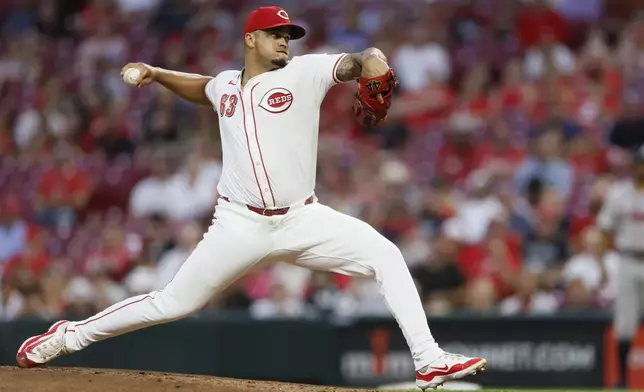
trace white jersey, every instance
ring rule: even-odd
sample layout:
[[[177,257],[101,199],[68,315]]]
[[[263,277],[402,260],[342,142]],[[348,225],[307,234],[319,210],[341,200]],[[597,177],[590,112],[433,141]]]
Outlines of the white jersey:
[[[644,191],[638,191],[631,180],[626,180],[615,183],[609,190],[597,219],[597,225],[601,230],[613,232],[614,236],[615,246],[618,251],[644,251]]]
[[[313,54],[295,57],[283,68],[261,74],[250,79],[242,90],[241,83],[241,70],[222,71],[206,85],[206,94],[219,116],[223,158],[223,169],[217,189],[219,194],[233,200],[257,207],[270,209],[288,207],[302,202],[313,195],[316,175],[320,106],[328,90],[340,82],[336,76],[336,69],[344,54]]]

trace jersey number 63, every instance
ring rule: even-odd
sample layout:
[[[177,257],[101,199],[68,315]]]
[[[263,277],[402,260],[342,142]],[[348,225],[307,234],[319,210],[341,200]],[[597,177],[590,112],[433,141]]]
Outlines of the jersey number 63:
[[[221,98],[219,110],[220,117],[226,116],[229,117],[233,116],[235,111],[238,100],[237,95],[232,95],[224,94]]]

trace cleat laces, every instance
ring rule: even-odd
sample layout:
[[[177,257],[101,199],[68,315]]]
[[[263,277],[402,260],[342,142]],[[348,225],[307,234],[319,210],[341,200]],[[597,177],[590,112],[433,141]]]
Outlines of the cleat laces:
[[[447,359],[455,361],[461,361],[465,359],[466,358],[464,355],[458,354],[449,353],[445,353],[444,356],[445,359]]]
[[[55,337],[50,338],[50,339],[34,348],[34,351],[39,355],[44,358],[49,358],[57,356],[62,350],[60,343],[57,343]]]

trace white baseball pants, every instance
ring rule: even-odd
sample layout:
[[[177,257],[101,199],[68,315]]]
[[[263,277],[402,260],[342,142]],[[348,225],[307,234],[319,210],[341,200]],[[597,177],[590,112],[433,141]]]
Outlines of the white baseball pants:
[[[410,348],[416,369],[424,367],[442,354],[429,329],[422,304],[409,271],[399,249],[366,223],[316,202],[292,208],[287,214],[279,216],[263,216],[251,211],[245,205],[220,200],[212,224],[198,245],[169,284],[164,289],[124,300],[88,319],[73,324],[66,335],[66,345],[70,352],[80,350],[95,342],[143,328],[180,319],[202,308],[213,296],[224,289],[258,263],[284,261],[311,269],[335,272],[351,276],[375,278],[386,303],[399,325]]]
[[[636,333],[640,323],[640,319],[644,305],[644,261],[625,255],[620,255],[617,277],[617,289],[614,312],[614,328],[616,336],[621,340],[631,340]]]

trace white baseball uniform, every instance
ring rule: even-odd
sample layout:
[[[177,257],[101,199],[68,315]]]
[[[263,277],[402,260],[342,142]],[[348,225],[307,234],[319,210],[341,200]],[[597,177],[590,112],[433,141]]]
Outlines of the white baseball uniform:
[[[79,350],[94,342],[145,327],[176,320],[200,309],[212,296],[221,291],[255,265],[277,261],[284,261],[308,268],[376,279],[386,303],[397,320],[408,343],[417,369],[429,364],[443,353],[430,333],[425,313],[414,283],[399,249],[366,223],[338,212],[317,202],[314,191],[316,177],[317,145],[320,105],[329,89],[340,82],[336,76],[336,68],[344,55],[315,54],[294,57],[286,67],[254,76],[241,88],[241,71],[223,71],[207,84],[206,93],[219,117],[223,155],[223,169],[218,188],[220,196],[211,226],[175,277],[164,289],[125,300],[84,321],[77,322],[66,331],[66,347],[71,352]],[[276,215],[260,211],[289,208]]]
[[[617,288],[614,320],[616,335],[622,339],[629,339],[633,337],[638,327],[641,313],[644,302],[644,243],[643,239],[644,229],[644,192],[636,189],[632,180],[625,180],[615,184],[610,188],[597,219],[598,227],[602,230],[612,232],[614,236],[614,245],[620,258],[617,270]]]

